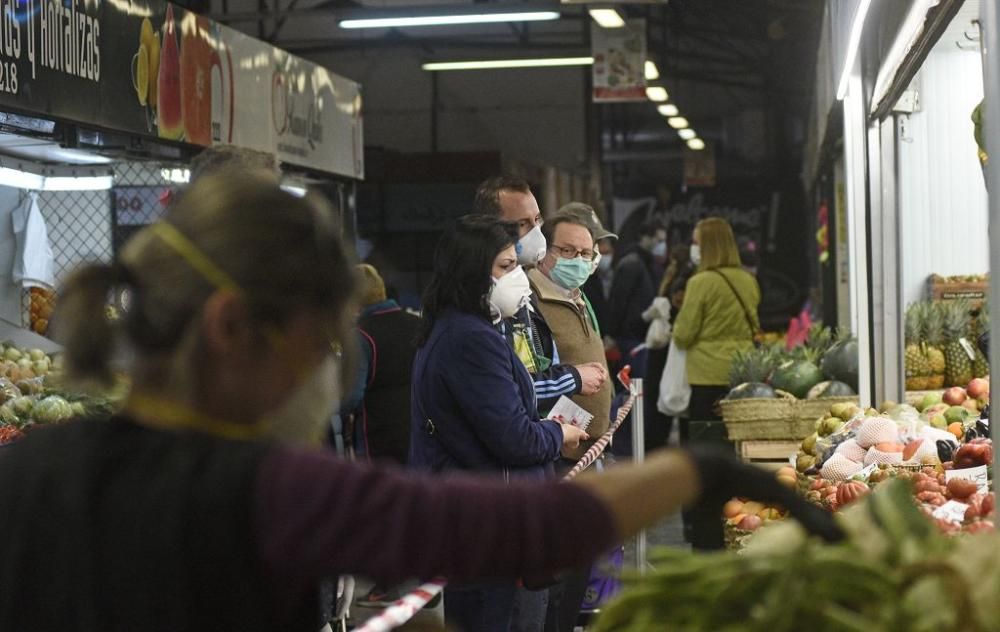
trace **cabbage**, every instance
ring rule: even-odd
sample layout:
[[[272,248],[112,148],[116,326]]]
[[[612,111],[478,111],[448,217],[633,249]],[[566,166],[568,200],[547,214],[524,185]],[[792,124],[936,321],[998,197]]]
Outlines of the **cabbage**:
[[[22,395],[21,390],[16,386],[7,378],[0,378],[0,404],[4,403],[10,400],[16,399]]]
[[[28,396],[22,396],[8,402],[17,416],[21,418],[27,418],[31,413],[35,404],[35,398]]]
[[[43,399],[36,404],[32,410],[32,418],[39,423],[56,423],[70,419],[74,416],[72,406],[64,398],[54,395]]]

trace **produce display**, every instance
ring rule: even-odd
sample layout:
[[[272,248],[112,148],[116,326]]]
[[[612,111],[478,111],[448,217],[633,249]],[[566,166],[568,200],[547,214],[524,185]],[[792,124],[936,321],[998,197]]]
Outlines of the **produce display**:
[[[969,632],[1000,630],[1000,601],[996,598],[1000,577],[1000,536],[993,533],[970,533],[960,538],[945,538],[913,502],[913,482],[895,479],[868,494],[859,484],[845,488],[844,497],[857,494],[860,500],[837,516],[848,537],[834,546],[810,539],[793,520],[768,525],[759,530],[742,553],[689,553],[674,549],[657,550],[650,556],[654,568],[645,574],[625,577],[625,590],[601,612],[593,628],[597,632],[653,630],[777,632],[807,629],[816,631]]]
[[[989,372],[988,360],[975,343],[981,333],[987,331],[989,326],[989,316],[986,304],[974,310],[972,304],[965,300],[942,302],[920,302],[911,304],[907,308],[904,321],[906,389],[910,391],[920,391],[967,385],[972,379],[985,377]]]
[[[97,397],[65,390],[60,384],[62,365],[61,356],[52,357],[37,349],[27,350],[5,343],[0,346],[0,413],[0,446],[21,438],[36,425],[57,423],[76,418],[111,413],[116,407],[116,402],[120,396]]]
[[[729,400],[779,397],[782,391],[799,399],[814,399],[824,397],[843,397],[856,395],[858,380],[858,352],[856,339],[845,336],[836,336],[832,330],[814,325],[809,331],[805,344],[789,349],[779,344],[764,346],[735,354],[731,364]]]

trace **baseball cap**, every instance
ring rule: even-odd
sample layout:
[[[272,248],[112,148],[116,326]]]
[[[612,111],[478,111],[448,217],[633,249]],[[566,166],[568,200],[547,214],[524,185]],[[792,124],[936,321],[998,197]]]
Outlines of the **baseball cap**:
[[[603,239],[610,238],[617,240],[618,236],[604,228],[598,216],[593,208],[586,204],[579,202],[571,202],[558,209],[556,215],[565,215],[570,216],[586,225],[593,235],[595,242]]]

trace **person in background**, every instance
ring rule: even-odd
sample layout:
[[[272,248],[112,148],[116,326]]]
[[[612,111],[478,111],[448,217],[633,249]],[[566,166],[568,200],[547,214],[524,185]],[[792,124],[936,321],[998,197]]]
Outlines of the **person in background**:
[[[599,255],[594,246],[595,238],[615,238],[613,234],[603,228],[592,207],[581,203],[570,203],[561,208],[543,227],[548,246],[547,254],[528,275],[532,290],[547,327],[539,330],[544,345],[557,345],[566,359],[576,364],[587,363],[595,364],[608,371],[604,356],[604,345],[597,317],[586,294],[579,289],[597,270]],[[590,576],[589,569],[581,569],[568,575],[550,590],[550,599],[545,628],[546,632],[573,632]],[[611,383],[607,381],[599,392],[591,395],[577,395],[571,399],[594,417],[586,431],[594,438],[599,438],[609,428],[613,391]],[[569,471],[593,442],[583,442],[577,450],[565,454],[557,469],[561,476]],[[576,524],[573,529],[578,533],[586,533],[587,524]]]
[[[539,417],[533,380],[507,340],[494,327],[501,319],[510,318],[529,301],[529,282],[516,258],[517,225],[482,215],[463,216],[440,240],[435,256],[433,275],[425,294],[423,320],[412,375],[411,436],[410,467],[437,473],[462,470],[493,474],[506,480],[521,478],[544,480],[553,476],[553,465],[562,452],[575,451],[588,434],[575,427]],[[511,581],[448,587],[445,596],[445,622],[460,629],[505,632],[511,627],[517,586]],[[527,620],[544,614],[546,594],[536,592],[520,596],[521,615]]]
[[[757,244],[754,240],[746,237],[741,237],[738,241],[738,247],[742,268],[756,278],[760,260]]]
[[[692,421],[719,421],[716,404],[728,391],[731,358],[736,352],[752,350],[759,325],[757,310],[760,300],[760,290],[754,277],[742,269],[732,228],[726,220],[712,217],[700,221],[694,230],[691,260],[698,266],[696,274],[688,281],[682,305],[674,325],[673,338],[678,348],[687,350],[686,368],[691,390],[688,418]],[[723,548],[722,538],[706,523],[718,520],[718,516],[691,513],[690,536],[693,547],[703,549]]]
[[[627,356],[631,350],[644,340],[647,326],[641,315],[654,299],[656,287],[654,277],[656,266],[653,252],[665,248],[665,232],[656,222],[646,222],[639,228],[639,239],[633,248],[617,258],[617,262],[614,266],[614,277],[610,293],[610,313],[608,333],[623,356]],[[663,246],[658,246],[662,237]]]
[[[206,177],[181,194],[160,222],[143,229],[126,244],[115,263],[84,265],[66,282],[55,321],[65,346],[68,376],[89,381],[111,379],[111,355],[121,344],[132,350],[131,391],[120,414],[41,427],[1,450],[0,481],[18,481],[0,488],[0,630],[103,632],[203,630],[319,630],[317,583],[323,578],[351,572],[390,582],[413,576],[464,580],[543,574],[585,563],[681,506],[698,501],[720,507],[732,495],[779,502],[827,538],[842,537],[827,512],[809,507],[767,473],[737,462],[731,454],[698,450],[660,453],[639,466],[622,466],[599,476],[583,476],[568,484],[490,480],[468,476],[433,478],[345,461],[324,450],[265,441],[264,416],[298,408],[289,402],[304,399],[311,422],[325,424],[338,396],[336,381],[326,379],[350,354],[334,355],[330,343],[349,346],[354,278],[328,206],[282,192],[273,182],[243,175],[239,179]],[[133,300],[118,321],[104,318],[108,295],[117,288],[128,289]],[[591,524],[587,538],[567,538],[563,528],[582,520]]]
[[[545,328],[545,323],[535,323],[542,318],[533,299],[511,317],[496,324],[514,347],[515,351],[533,378],[540,407],[547,409],[556,403],[560,397],[581,394],[592,394],[602,387],[607,375],[594,365],[574,365],[562,362],[557,349],[543,349],[535,328]],[[542,231],[543,219],[536,200],[526,180],[516,176],[500,175],[485,180],[477,189],[474,206],[474,213],[500,219],[515,224],[518,232],[516,249],[518,263],[526,269],[533,268],[546,253],[547,245]]]
[[[597,241],[597,250],[600,254],[596,271],[590,276],[581,289],[590,301],[595,313],[602,332],[608,331],[610,316],[610,295],[613,279],[613,269],[615,261],[615,248],[618,237],[611,233]]]
[[[660,383],[667,360],[669,345],[655,349],[650,349],[647,358],[647,367],[645,384],[645,443],[647,452],[665,446],[669,440],[673,426],[673,419],[660,412],[657,406]],[[679,244],[671,249],[670,260],[659,288],[658,297],[669,301],[670,322],[671,326],[675,321],[683,300],[684,291],[687,281],[694,272],[694,267],[690,262],[688,245]],[[683,437],[686,441],[686,431],[682,430]]]

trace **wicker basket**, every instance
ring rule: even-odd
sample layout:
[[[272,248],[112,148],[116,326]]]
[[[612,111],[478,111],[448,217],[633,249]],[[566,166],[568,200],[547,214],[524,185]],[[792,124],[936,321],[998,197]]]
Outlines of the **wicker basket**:
[[[804,421],[813,422],[820,417],[826,417],[830,415],[830,410],[833,405],[844,403],[848,403],[860,406],[860,401],[858,396],[849,396],[845,397],[824,397],[807,400],[800,400],[796,401],[796,417]]]
[[[765,421],[783,419],[791,419],[794,415],[795,397],[779,390],[776,398],[753,398],[733,400],[724,399],[720,401],[723,419],[728,423],[736,422]]]
[[[755,398],[739,400],[722,400],[720,404],[729,439],[733,441],[780,439],[800,439],[808,435],[812,430],[811,422],[806,433],[800,434],[803,428],[795,414],[796,399],[788,393],[778,391],[779,398]]]

